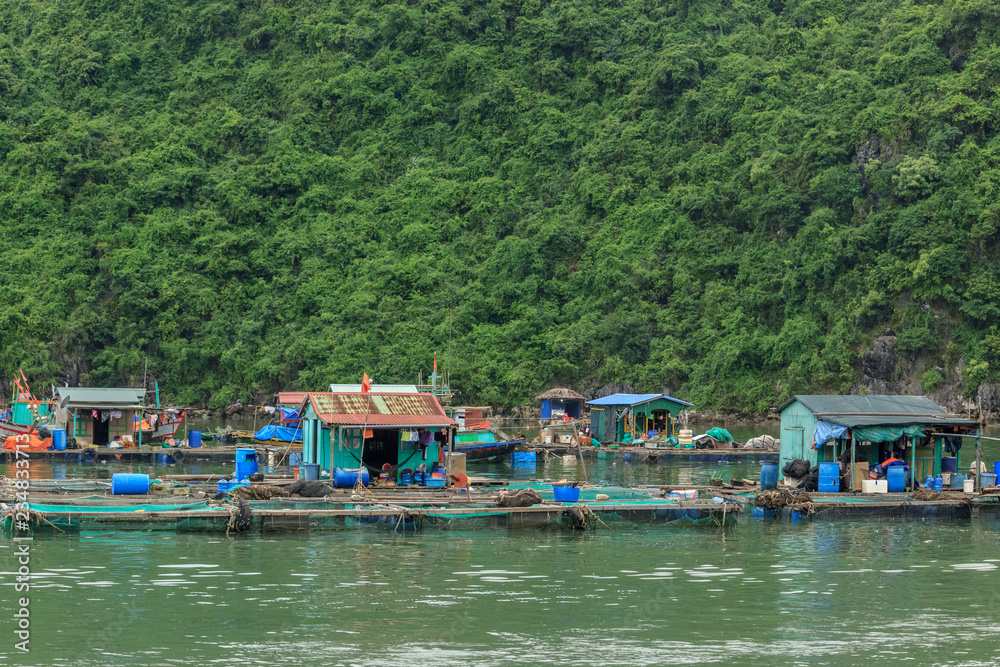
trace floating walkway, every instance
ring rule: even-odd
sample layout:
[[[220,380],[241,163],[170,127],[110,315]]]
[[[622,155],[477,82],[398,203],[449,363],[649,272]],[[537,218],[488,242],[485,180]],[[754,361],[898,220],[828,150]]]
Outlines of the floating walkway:
[[[61,450],[24,451],[30,460],[91,462],[108,461],[162,463],[197,461],[231,462],[235,460],[237,448],[243,449],[252,448],[257,451],[262,465],[278,465],[277,461],[284,457],[284,463],[288,464],[288,457],[293,453],[301,453],[301,446],[292,447],[272,445],[264,447],[259,443],[253,446],[236,446],[232,445],[174,448],[152,447],[112,448],[102,447],[73,448]],[[0,450],[0,460],[13,460],[15,453],[11,450]],[[273,459],[276,463],[268,463]]]
[[[794,501],[795,496],[790,496],[789,505],[784,507],[768,507],[758,501],[758,494],[754,492],[719,491],[718,495],[743,506],[745,512],[754,519],[774,519],[793,522],[804,521],[859,520],[914,520],[943,519],[964,521],[982,518],[1000,519],[1000,489],[987,488],[984,494],[967,494],[960,491],[940,492],[933,500],[923,500],[911,493],[860,494],[846,493],[810,493],[800,496],[807,500]]]
[[[625,446],[613,449],[608,447],[578,447],[562,444],[529,444],[527,450],[543,456],[582,456],[588,460],[604,460],[608,461],[653,464],[679,462],[706,462],[711,464],[732,463],[758,463],[766,461],[778,462],[779,452],[775,450],[749,449],[727,449],[649,448]]]
[[[581,490],[586,499],[568,503],[554,502],[550,486],[533,489],[543,498],[542,503],[528,507],[499,507],[494,493],[475,494],[471,503],[462,496],[450,498],[450,491],[429,489],[364,492],[363,498],[348,491],[318,499],[276,498],[269,500],[206,499],[194,502],[187,498],[148,496],[115,497],[71,495],[60,496],[32,493],[29,506],[32,529],[64,532],[91,529],[144,529],[223,532],[265,532],[273,530],[340,530],[360,528],[386,529],[394,533],[433,529],[451,530],[532,528],[586,530],[633,528],[637,525],[706,525],[723,527],[735,524],[741,505],[730,502],[655,497],[646,489],[590,487]],[[3,527],[10,531],[12,515],[10,499],[3,500]]]

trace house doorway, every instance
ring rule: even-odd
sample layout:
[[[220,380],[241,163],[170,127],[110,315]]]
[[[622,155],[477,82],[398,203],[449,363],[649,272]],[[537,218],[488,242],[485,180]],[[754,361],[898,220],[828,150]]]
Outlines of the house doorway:
[[[95,446],[106,446],[110,441],[109,437],[110,419],[106,420],[101,419],[100,413],[95,417],[93,417],[94,435],[92,444]]]
[[[372,471],[380,471],[386,462],[394,467],[398,464],[399,434],[398,430],[380,429],[373,429],[373,437],[365,440],[363,457],[365,465]]]

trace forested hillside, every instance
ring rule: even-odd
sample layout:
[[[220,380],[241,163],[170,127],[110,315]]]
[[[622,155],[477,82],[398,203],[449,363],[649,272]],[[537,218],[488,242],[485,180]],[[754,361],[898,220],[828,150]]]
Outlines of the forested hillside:
[[[989,0],[749,0],[447,0],[292,2],[0,1],[0,375],[21,367],[33,380],[108,385],[141,382],[145,362],[172,400],[217,405],[280,388],[320,389],[329,381],[414,381],[436,354],[467,402],[514,406],[556,383],[584,390],[617,382],[644,391],[669,390],[704,407],[760,411],[794,393],[848,390],[862,375],[860,356],[887,327],[895,329],[901,359],[920,360],[925,391],[950,383],[968,394],[1000,377],[1000,260],[996,244],[1000,214],[1000,7]]]

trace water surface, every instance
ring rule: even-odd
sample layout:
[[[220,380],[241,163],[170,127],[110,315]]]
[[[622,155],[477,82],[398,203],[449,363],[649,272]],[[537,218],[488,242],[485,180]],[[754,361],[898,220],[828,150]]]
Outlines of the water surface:
[[[349,665],[630,665],[711,663],[780,664],[895,664],[902,661],[955,665],[993,664],[1000,660],[997,581],[1000,550],[996,523],[824,523],[792,525],[747,522],[730,529],[639,528],[591,533],[493,530],[394,536],[378,529],[296,535],[232,537],[152,532],[86,532],[76,535],[38,536],[32,547],[32,653],[15,656],[9,631],[0,645],[0,662],[30,665],[204,664]],[[8,626],[13,611],[10,566],[1,575],[0,615]],[[0,543],[0,553],[11,553],[9,543]]]

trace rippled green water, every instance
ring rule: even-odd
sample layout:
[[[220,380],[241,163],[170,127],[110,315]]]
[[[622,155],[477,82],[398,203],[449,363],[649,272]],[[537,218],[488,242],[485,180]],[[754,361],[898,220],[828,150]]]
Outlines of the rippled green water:
[[[87,532],[63,535],[39,534],[32,546],[32,651],[27,656],[13,652],[13,548],[8,538],[0,539],[0,664],[67,664],[484,665],[539,664],[581,665],[741,664],[893,664],[906,660],[922,664],[977,665],[1000,664],[1000,523],[990,518],[974,522],[785,524],[744,521],[731,528],[644,527],[584,534],[535,530],[436,531],[418,535],[391,535],[376,527],[347,531],[236,537],[166,532]],[[697,483],[717,470],[733,476],[755,476],[760,464],[710,465],[686,462],[630,467],[602,462],[587,469],[591,479],[643,483]],[[475,464],[476,473],[500,476],[579,477],[583,469],[556,458],[530,472],[510,470],[505,464]],[[57,464],[54,473],[99,477],[135,468]],[[143,470],[153,473],[194,471],[192,464]]]
[[[992,664],[1000,660],[1000,548],[996,523],[865,524],[858,523],[787,525],[746,521],[732,529],[649,528],[582,534],[528,530],[436,533],[395,537],[378,529],[272,537],[140,532],[39,536],[32,546],[32,652],[15,656],[10,632],[0,634],[0,661],[9,664],[208,664],[505,665],[509,664],[628,665],[740,662],[748,664],[892,664],[905,660],[934,664]],[[0,617],[9,625],[13,582],[9,564],[1,576]],[[12,553],[5,541],[0,553]]]

